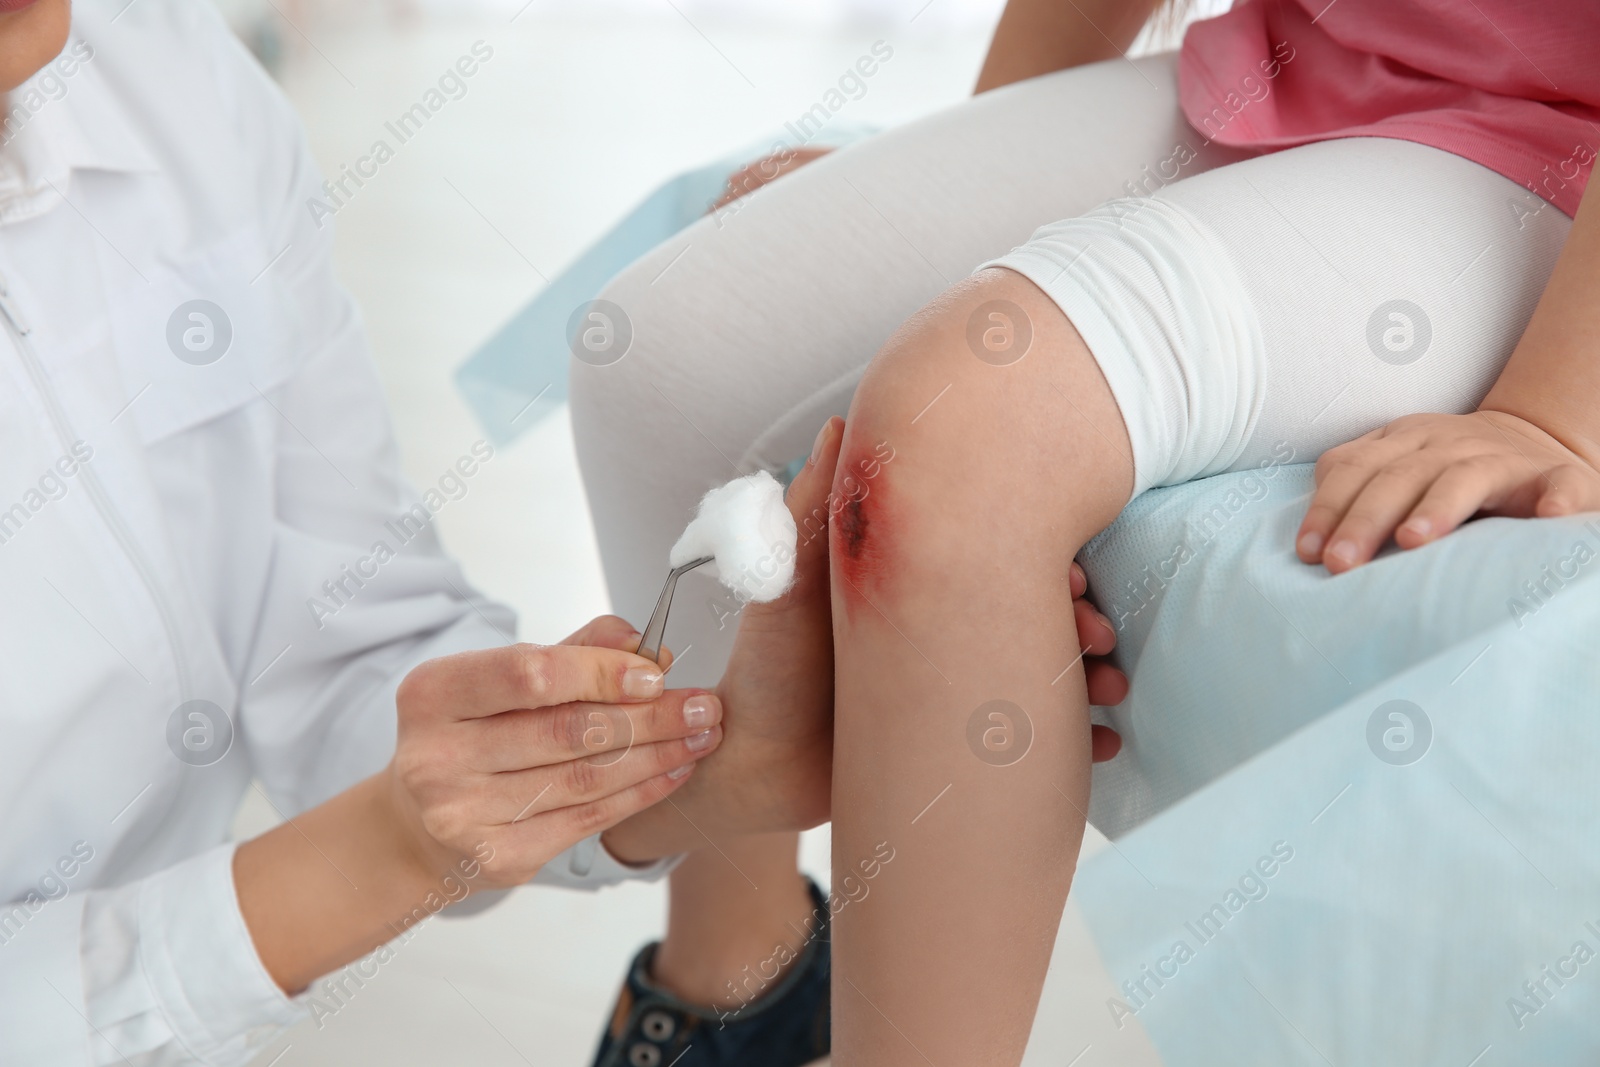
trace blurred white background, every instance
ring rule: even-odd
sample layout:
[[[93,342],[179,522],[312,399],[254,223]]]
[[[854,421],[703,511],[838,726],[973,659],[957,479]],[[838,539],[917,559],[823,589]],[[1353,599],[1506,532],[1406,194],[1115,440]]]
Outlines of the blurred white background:
[[[453,369],[582,249],[662,180],[747,144],[768,143],[785,120],[806,110],[877,39],[896,51],[847,118],[887,126],[958,102],[970,92],[1000,0],[220,0],[233,25],[267,62],[302,115],[325,173],[352,161],[478,40],[494,49],[463,97],[447,105],[336,216],[338,270],[362,306],[409,473],[417,484],[432,483],[482,435],[450,383]],[[595,896],[526,888],[480,916],[432,920],[337,1011],[278,1040],[257,1062],[288,1067],[359,1064],[586,1065],[628,959],[662,928],[664,887],[631,885]],[[478,587],[518,609],[523,639],[553,641],[609,608],[564,415],[501,449],[439,520],[442,537]],[[1157,1062],[1137,1026],[1115,1029],[1104,1004],[1114,992],[1070,903],[1028,1062],[1055,1067]],[[272,812],[252,792],[235,830],[249,836],[273,824]],[[804,864],[826,884],[827,832],[806,835]]]

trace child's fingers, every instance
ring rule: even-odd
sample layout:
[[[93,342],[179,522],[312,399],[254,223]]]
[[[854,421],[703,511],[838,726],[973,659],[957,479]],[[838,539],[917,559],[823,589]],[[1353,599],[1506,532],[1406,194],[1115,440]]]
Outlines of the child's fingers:
[[[1072,561],[1069,570],[1069,585],[1070,593],[1073,599],[1081,599],[1087,595],[1087,578],[1086,573],[1078,562]]]
[[[813,477],[819,478],[822,486],[831,487],[843,437],[845,420],[838,416],[832,416],[824,423],[817,436],[810,456],[802,473],[810,472]],[[826,487],[821,495],[826,496]]]
[[[1303,563],[1323,562],[1323,553],[1337,525],[1377,472],[1416,447],[1401,436],[1382,437],[1379,430],[1329,450],[1318,459],[1315,471],[1316,489],[1296,538],[1296,552]]]
[[[1129,690],[1129,682],[1124,674],[1108,662],[1097,660],[1089,660],[1085,662],[1086,682],[1089,703],[1097,706],[1110,707],[1121,703],[1127,697]]]
[[[1541,491],[1535,505],[1534,513],[1538,517],[1554,517],[1573,514],[1577,512],[1600,509],[1600,477],[1594,470],[1574,464],[1564,464],[1546,471]]]
[[[1092,724],[1091,729],[1091,754],[1093,762],[1104,762],[1113,758],[1119,753],[1121,746],[1121,740],[1120,735],[1110,728],[1099,724]]]
[[[1518,458],[1485,454],[1458,461],[1441,472],[1396,531],[1396,542],[1405,548],[1418,547],[1453,531],[1474,514],[1502,494],[1514,472],[1511,464],[1521,464],[1524,469],[1516,474],[1526,477],[1526,464]]]
[[[824,147],[806,147],[797,149],[787,149],[751,163],[737,171],[726,180],[723,195],[708,209],[708,213],[715,212],[740,198],[750,194],[784,174],[819,158],[833,149]]]
[[[1390,462],[1373,473],[1328,537],[1321,559],[1331,573],[1341,573],[1370,560],[1417,504],[1451,462],[1442,452],[1422,449]]]
[[[1323,555],[1332,533],[1375,472],[1371,467],[1353,460],[1329,466],[1324,473],[1319,472],[1318,484],[1296,538],[1296,548],[1299,558],[1306,563],[1323,562]]]
[[[1104,616],[1087,600],[1080,599],[1073,601],[1074,618],[1081,650],[1087,655],[1103,656],[1108,654],[1114,649],[1116,642],[1115,630]]]
[[[842,444],[844,420],[836,416],[827,421],[818,434],[810,458],[788,487],[785,499],[798,528],[798,551],[801,566],[805,567],[807,560],[827,556],[826,528],[829,517],[829,496]]]

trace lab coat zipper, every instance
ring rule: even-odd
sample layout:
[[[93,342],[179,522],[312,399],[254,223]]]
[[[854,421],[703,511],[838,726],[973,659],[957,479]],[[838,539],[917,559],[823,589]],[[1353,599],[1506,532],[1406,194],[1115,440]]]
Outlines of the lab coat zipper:
[[[79,477],[100,516],[139,576],[153,602],[165,632],[176,672],[181,703],[194,697],[189,661],[176,621],[177,616],[154,569],[93,469],[86,463],[79,470]],[[31,330],[11,296],[6,277],[0,273],[0,316],[4,319],[29,376],[43,401],[62,447],[70,451],[78,438],[30,339]]]

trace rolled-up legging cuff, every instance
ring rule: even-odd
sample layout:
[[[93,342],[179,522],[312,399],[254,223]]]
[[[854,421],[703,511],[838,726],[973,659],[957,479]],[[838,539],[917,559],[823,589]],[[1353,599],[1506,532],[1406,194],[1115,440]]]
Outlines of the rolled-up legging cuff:
[[[1153,486],[1176,484],[1225,470],[1239,458],[1254,428],[1265,394],[1265,353],[1256,312],[1229,254],[1209,230],[1188,212],[1157,196],[1112,201],[1086,214],[1042,227],[1023,245],[978,267],[1002,267],[1022,274],[1048,294],[1074,324],[1104,374],[1123,417],[1132,446],[1135,472],[1133,496]]]

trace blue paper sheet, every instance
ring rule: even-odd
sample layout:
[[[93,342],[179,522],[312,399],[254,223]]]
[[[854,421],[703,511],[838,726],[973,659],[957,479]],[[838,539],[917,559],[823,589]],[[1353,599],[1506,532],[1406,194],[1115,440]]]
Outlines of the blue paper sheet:
[[[1420,551],[1389,551],[1372,564],[1337,578],[1294,560],[1291,543],[1313,484],[1309,465],[1217,477],[1144,495],[1083,556],[1094,589],[1109,601],[1133,691],[1125,706],[1096,716],[1123,731],[1126,750],[1095,773],[1090,818],[1116,841],[1079,870],[1074,892],[1122,996],[1105,1004],[1109,1017],[1142,1023],[1169,1067],[1212,1065],[1490,1065],[1600,1063],[1600,580],[1600,514],[1555,520],[1483,519]]]

